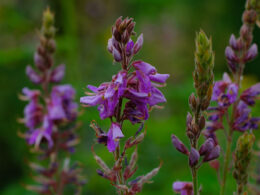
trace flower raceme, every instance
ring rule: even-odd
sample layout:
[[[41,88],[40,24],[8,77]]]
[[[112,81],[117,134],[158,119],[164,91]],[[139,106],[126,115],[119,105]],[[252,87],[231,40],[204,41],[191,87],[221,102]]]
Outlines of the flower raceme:
[[[238,87],[230,78],[227,73],[224,73],[222,80],[215,82],[213,90],[212,101],[217,103],[217,106],[209,108],[209,116],[207,125],[207,129],[210,133],[214,133],[216,130],[224,128],[222,122],[224,117],[228,111],[229,107],[234,104],[238,97]],[[251,117],[251,110],[248,106],[254,106],[255,101],[258,97],[260,93],[260,83],[258,83],[247,89],[242,92],[239,98],[239,102],[235,111],[234,120],[232,126],[233,129],[239,131],[244,131],[253,129],[257,129],[260,119],[260,117]]]
[[[28,66],[26,68],[26,73],[31,82],[42,87],[40,90],[31,90],[26,87],[22,90],[21,100],[29,101],[24,110],[24,118],[22,121],[28,129],[23,136],[29,145],[34,145],[34,151],[41,153],[40,158],[42,160],[47,160],[49,164],[47,168],[41,166],[35,163],[30,163],[30,167],[38,174],[35,180],[40,184],[37,186],[26,186],[27,189],[35,191],[41,194],[63,194],[64,187],[68,184],[73,184],[79,187],[75,190],[78,192],[84,183],[84,181],[79,174],[81,170],[75,165],[69,168],[69,158],[64,159],[59,159],[62,151],[66,151],[69,154],[73,152],[76,144],[78,143],[78,138],[74,131],[77,126],[75,122],[78,114],[78,105],[75,101],[75,90],[71,85],[67,84],[63,85],[59,84],[63,78],[65,73],[65,65],[61,65],[54,67],[53,53],[55,52],[55,44],[54,37],[55,33],[54,20],[54,16],[48,8],[44,13],[42,29],[40,33],[40,44],[34,56],[34,60],[35,68]],[[64,166],[61,166],[61,160],[63,161]]]
[[[148,106],[153,106],[159,103],[166,102],[165,97],[157,87],[162,87],[165,83],[169,75],[167,74],[159,74],[155,68],[151,65],[142,61],[134,61],[131,65],[136,70],[130,73],[123,70],[113,77],[111,82],[102,83],[99,87],[88,85],[88,89],[90,89],[93,93],[86,92],[90,96],[81,97],[80,102],[89,106],[94,106],[99,105],[98,108],[100,115],[101,119],[115,116],[115,109],[118,104],[120,98],[125,98],[129,100],[126,104],[126,107],[124,111],[125,115],[124,117],[131,121],[133,124],[142,120],[147,120],[149,115],[148,114]]]
[[[138,53],[142,47],[143,43],[143,34],[138,37],[136,43],[131,39],[131,35],[135,35],[134,28],[135,24],[132,18],[123,19],[120,16],[116,21],[112,28],[112,36],[108,41],[107,50],[113,55],[114,61],[121,64],[121,69],[113,76],[111,81],[102,83],[98,87],[90,85],[86,86],[90,91],[86,92],[86,96],[80,98],[80,102],[87,107],[90,106],[97,106],[101,120],[108,118],[112,121],[109,130],[105,132],[93,121],[90,126],[96,131],[97,142],[106,146],[109,152],[113,153],[115,161],[114,166],[110,169],[100,157],[96,155],[93,148],[93,154],[96,161],[103,170],[97,170],[97,173],[104,178],[109,180],[116,188],[119,194],[132,195],[141,192],[143,184],[148,182],[159,170],[161,165],[145,175],[139,177],[129,182],[126,181],[133,176],[137,169],[136,164],[137,160],[137,146],[144,138],[145,133],[141,132],[143,128],[143,124],[149,117],[149,111],[160,103],[167,102],[164,96],[158,88],[164,87],[169,76],[168,74],[162,74],[158,73],[155,67],[148,63],[141,60],[133,60],[134,55]],[[141,124],[138,131],[134,135],[127,139],[120,152],[120,141],[124,136],[123,123],[127,120],[134,124]],[[131,156],[129,163],[122,163],[127,161],[126,150],[135,146],[136,149]]]

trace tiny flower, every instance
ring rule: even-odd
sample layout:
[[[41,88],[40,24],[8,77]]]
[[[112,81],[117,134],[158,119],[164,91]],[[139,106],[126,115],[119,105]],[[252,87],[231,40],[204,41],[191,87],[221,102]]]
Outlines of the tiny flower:
[[[48,106],[49,115],[52,120],[73,120],[76,118],[77,114],[77,104],[74,102],[73,102],[75,94],[75,90],[69,85],[61,85],[53,87],[51,94],[51,100]]]
[[[124,136],[121,130],[120,125],[116,123],[112,123],[110,128],[107,134],[108,139],[107,140],[107,147],[109,151],[110,152],[116,151],[115,150],[118,145],[119,141],[119,139],[120,139],[124,137]]]
[[[196,166],[199,160],[200,156],[199,152],[194,148],[192,146],[190,151],[189,158],[189,164],[192,168],[193,166],[194,168],[195,164]]]
[[[51,82],[56,83],[60,82],[63,78],[65,73],[65,66],[66,65],[62,64],[58,66],[51,72],[50,80]]]
[[[173,190],[176,192],[181,194],[182,195],[193,195],[193,186],[191,182],[186,182],[176,181],[178,182],[174,182],[173,185]]]
[[[28,142],[31,146],[32,145],[34,144],[37,149],[43,140],[44,139],[48,142],[48,146],[50,149],[53,145],[53,141],[51,137],[53,127],[53,123],[52,122],[47,115],[46,117],[45,115],[43,122],[43,126],[37,129],[32,131],[30,135],[28,135]]]
[[[253,60],[257,55],[258,53],[258,48],[256,44],[253,44],[249,49],[246,55],[245,56],[244,61],[247,61],[245,62]]]
[[[32,82],[36,84],[40,84],[42,82],[42,78],[31,66],[27,66],[26,69],[26,74]]]
[[[189,155],[189,152],[185,145],[174,135],[172,133],[172,142],[175,148],[180,152],[184,154]]]
[[[24,110],[24,120],[25,124],[29,129],[33,129],[42,122],[43,116],[43,108],[41,104],[39,104],[38,98],[40,94],[40,91],[36,90],[29,90],[28,88],[24,88],[23,90],[23,94],[26,96],[24,97],[30,101],[27,105]]]
[[[247,89],[241,94],[240,99],[241,99],[247,104],[251,106],[253,106],[255,104],[255,100],[260,93],[260,83],[258,83],[256,84],[251,87]]]
[[[138,51],[142,48],[143,42],[143,34],[141,34],[138,38],[134,46],[134,54],[138,53]]]

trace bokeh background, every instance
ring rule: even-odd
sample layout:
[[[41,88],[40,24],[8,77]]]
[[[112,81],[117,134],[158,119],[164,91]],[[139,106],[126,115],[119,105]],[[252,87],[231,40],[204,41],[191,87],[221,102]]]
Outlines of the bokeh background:
[[[214,50],[216,55],[215,70],[215,79],[220,79],[223,72],[227,70],[224,54],[224,51],[231,33],[238,34],[241,23],[241,17],[244,7],[244,0],[143,0],[10,0],[0,0],[0,128],[0,195],[33,195],[34,193],[24,190],[22,184],[31,184],[30,170],[27,166],[26,161],[35,159],[34,155],[30,153],[25,141],[17,136],[17,131],[26,131],[23,125],[17,123],[17,118],[22,117],[25,104],[18,99],[18,95],[24,86],[34,87],[25,75],[25,68],[27,64],[33,64],[33,54],[37,44],[37,31],[40,27],[43,10],[49,5],[51,10],[55,12],[57,30],[57,43],[56,64],[66,63],[66,75],[64,83],[71,83],[77,90],[77,102],[84,95],[85,85],[90,84],[96,85],[104,81],[108,81],[120,68],[117,64],[113,65],[111,56],[106,50],[107,41],[111,34],[111,26],[118,16],[129,16],[135,18],[137,34],[144,33],[144,43],[143,48],[137,57],[156,66],[160,73],[170,73],[167,87],[163,91],[168,101],[163,110],[154,110],[151,114],[151,119],[146,123],[147,129],[147,136],[139,148],[139,170],[137,174],[143,174],[157,166],[162,159],[164,164],[159,173],[154,179],[154,184],[144,186],[142,195],[172,194],[172,183],[176,180],[190,181],[191,179],[186,157],[178,153],[172,146],[170,136],[173,132],[188,144],[188,140],[185,136],[185,120],[188,107],[187,101],[189,94],[193,91],[192,78],[192,73],[194,66],[194,42],[195,32],[203,29],[208,35],[212,36]],[[97,166],[93,159],[90,148],[94,141],[94,133],[89,126],[90,121],[94,119],[103,127],[107,129],[108,121],[100,121],[96,108],[89,108],[78,118],[84,123],[78,132],[81,137],[81,142],[72,158],[82,162],[88,183],[84,186],[83,194],[95,195],[99,194],[106,195],[115,194],[108,181],[96,175]],[[199,182],[203,184],[202,194],[218,195],[218,183],[215,171],[206,164],[199,170]],[[245,71],[244,88],[260,80],[260,57],[253,62],[248,64]],[[96,146],[96,152],[111,164],[113,159],[103,146]],[[139,127],[128,124],[126,128],[127,134],[132,134]],[[229,178],[227,194],[231,194],[234,187],[234,181]],[[260,29],[254,31],[256,43],[260,44]],[[254,110],[255,115],[260,113],[259,103]],[[219,137],[223,137],[223,133],[219,133]]]

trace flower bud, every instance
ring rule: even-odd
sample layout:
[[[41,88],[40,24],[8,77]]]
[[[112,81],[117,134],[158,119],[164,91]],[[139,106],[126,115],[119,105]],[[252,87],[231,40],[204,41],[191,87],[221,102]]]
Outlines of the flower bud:
[[[197,101],[195,96],[193,92],[189,97],[189,105],[192,111],[193,110],[194,111],[196,109],[197,105]]]
[[[202,130],[205,126],[206,120],[205,122],[205,117],[203,116],[201,116],[199,120],[199,129]]]
[[[34,55],[34,62],[36,66],[39,70],[44,71],[46,69],[45,62],[44,58],[40,55],[39,55],[37,51]]]
[[[244,60],[245,62],[253,60],[257,55],[258,53],[258,48],[256,44],[253,44],[249,49],[246,54],[244,58]]]
[[[228,60],[234,62],[238,62],[239,60],[234,51],[233,51],[231,47],[227,46],[225,50],[225,55],[227,59]]]
[[[113,46],[112,39],[111,37],[108,41],[107,48],[107,49],[111,54],[113,51]]]
[[[238,50],[238,44],[236,39],[234,35],[235,34],[232,34],[229,40],[229,44],[232,48],[234,50]]]
[[[62,64],[58,66],[51,72],[50,80],[51,82],[56,83],[60,82],[63,78],[65,73],[65,66],[66,65]]]
[[[126,46],[126,54],[128,57],[132,55],[133,53],[134,42],[130,39]]]
[[[219,157],[220,153],[220,146],[218,145],[214,147],[211,151],[207,153],[203,160],[205,162],[207,162],[215,159]]]
[[[200,156],[199,152],[194,148],[192,147],[190,151],[189,158],[189,164],[192,168],[193,167],[198,164],[198,163]]]
[[[40,84],[42,80],[41,76],[36,72],[35,71],[31,66],[27,66],[26,69],[26,74],[32,82],[36,84]]]
[[[201,146],[199,150],[199,152],[201,156],[205,155],[213,149],[214,145],[214,140],[212,138],[208,138]]]
[[[112,53],[115,61],[118,62],[122,61],[122,57],[119,51],[115,48],[113,48],[113,53]]]
[[[138,38],[134,46],[134,54],[138,53],[138,51],[142,48],[143,42],[143,34],[141,34]]]
[[[188,150],[185,146],[176,136],[172,134],[172,142],[175,148],[180,152],[184,154],[189,155],[189,151]]]

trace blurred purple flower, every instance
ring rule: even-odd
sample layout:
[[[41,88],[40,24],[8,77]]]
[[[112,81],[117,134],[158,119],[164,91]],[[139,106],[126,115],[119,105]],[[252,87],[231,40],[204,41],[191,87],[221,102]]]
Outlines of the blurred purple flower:
[[[31,90],[27,88],[23,88],[23,90],[22,91],[25,96],[25,100],[26,99],[30,101],[27,105],[24,110],[24,121],[26,126],[30,129],[34,129],[37,125],[41,123],[43,118],[43,108],[41,104],[39,104],[39,102],[38,98],[40,94],[40,91],[38,90]]]
[[[193,195],[193,186],[191,182],[186,182],[176,181],[178,182],[174,182],[173,185],[173,190],[176,192],[181,194],[182,195]]]
[[[48,143],[48,147],[51,148],[53,145],[53,141],[51,137],[52,133],[53,125],[52,119],[51,121],[48,116],[44,116],[43,125],[43,126],[39,128],[32,131],[27,132],[27,135],[28,139],[27,139],[29,144],[32,145],[34,144],[37,149],[44,138]]]
[[[171,139],[172,137],[172,142],[175,148],[180,152],[184,154],[189,155],[189,152],[185,145],[177,138],[179,137],[176,137],[176,136],[172,134],[172,135]]]
[[[253,106],[255,104],[255,100],[259,97],[257,97],[260,93],[260,83],[258,83],[256,84],[251,87],[247,89],[241,94],[240,99],[241,99],[247,104],[251,106]]]
[[[50,79],[51,82],[56,83],[60,82],[63,78],[65,73],[65,66],[66,65],[62,64],[58,66],[53,70],[52,70],[51,74]]]
[[[40,84],[42,82],[42,78],[32,67],[28,65],[26,68],[26,74],[32,82],[36,84]]]
[[[240,131],[242,131],[242,132],[247,130],[256,129],[258,128],[258,125],[260,121],[260,117],[257,117],[253,118],[250,116],[251,110],[248,106],[247,104],[246,104],[242,101],[240,101],[235,112],[235,119],[233,125],[232,124],[233,129]]]
[[[48,110],[50,118],[50,119],[55,120],[70,120],[68,121],[74,120],[77,116],[77,110],[78,106],[77,103],[73,102],[75,95],[75,91],[71,85],[60,85],[53,87],[51,94],[51,100],[48,106]]]

